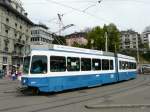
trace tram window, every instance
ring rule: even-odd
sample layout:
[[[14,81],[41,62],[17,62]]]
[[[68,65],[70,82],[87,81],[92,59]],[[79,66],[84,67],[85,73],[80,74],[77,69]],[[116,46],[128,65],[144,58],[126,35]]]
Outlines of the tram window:
[[[113,60],[110,60],[110,70],[111,70],[115,69],[113,67]]]
[[[136,69],[136,63],[133,63],[133,69]]]
[[[121,71],[122,67],[122,61],[119,61],[119,68]]]
[[[128,62],[125,62],[125,69],[128,69]]]
[[[92,59],[92,70],[101,70],[101,60],[99,59]]]
[[[130,62],[131,69],[133,69],[133,62]]]
[[[62,72],[66,71],[66,58],[61,56],[50,56],[50,71],[53,72]]]
[[[125,70],[126,69],[126,65],[125,61],[122,61],[122,70]]]
[[[109,70],[109,60],[103,59],[102,62],[102,70]]]
[[[47,57],[45,56],[32,56],[31,70],[29,71],[33,74],[43,74],[47,73]]]
[[[91,69],[91,59],[89,58],[81,58],[81,70],[84,71],[90,71]]]
[[[128,62],[128,69],[132,69],[132,63],[130,62]]]
[[[76,57],[68,57],[67,60],[67,70],[70,71],[80,71],[80,59]]]
[[[29,73],[29,69],[30,61],[30,57],[29,56],[24,58],[23,67],[23,71],[25,74]]]

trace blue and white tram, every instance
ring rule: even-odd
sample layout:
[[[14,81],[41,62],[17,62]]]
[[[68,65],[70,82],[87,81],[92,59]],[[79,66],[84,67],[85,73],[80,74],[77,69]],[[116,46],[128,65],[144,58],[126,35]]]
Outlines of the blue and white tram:
[[[86,87],[91,87],[101,85],[103,84],[116,82],[124,80],[128,80],[134,78],[136,78],[137,75],[136,70],[136,63],[135,58],[119,54],[115,55],[114,53],[108,53],[101,51],[78,48],[63,46],[58,45],[48,46],[44,46],[40,47],[42,46],[38,46],[34,47],[37,49],[32,49],[30,55],[30,56],[25,57],[24,62],[24,74],[21,79],[22,86],[23,85],[36,89],[35,88],[42,92],[56,92],[70,89]]]

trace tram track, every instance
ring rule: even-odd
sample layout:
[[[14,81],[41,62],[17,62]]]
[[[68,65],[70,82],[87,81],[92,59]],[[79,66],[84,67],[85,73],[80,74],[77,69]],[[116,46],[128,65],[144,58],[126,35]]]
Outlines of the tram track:
[[[29,107],[43,105],[48,104],[52,104],[54,105],[49,105],[46,107],[44,107],[30,112],[40,112],[46,110],[48,110],[56,108],[65,106],[73,104],[76,104],[88,101],[93,100],[98,98],[103,100],[106,96],[108,96],[121,93],[127,91],[140,87],[146,85],[150,83],[150,79],[145,77],[141,78],[140,76],[140,79],[132,80],[132,83],[125,82],[125,85],[124,85],[117,87],[116,87],[112,89],[111,88],[107,89],[107,86],[105,91],[105,87],[99,87],[102,88],[98,90],[98,91],[90,93],[84,92],[81,91],[87,91],[91,89],[82,90],[76,91],[80,93],[82,93],[76,96],[74,96],[63,98],[61,96],[56,99],[56,96],[51,95],[49,96],[45,96],[47,97],[52,101],[47,101],[42,103],[38,103],[23,105],[11,107],[0,109],[0,111],[19,110],[17,109],[27,108]],[[116,86],[119,84],[113,84]],[[97,89],[95,88],[90,88],[93,89]],[[134,86],[132,85],[133,83],[134,85]],[[24,97],[29,97],[27,96],[26,96]],[[101,93],[102,92],[104,93]]]
[[[58,105],[51,106],[44,108],[39,109],[32,111],[29,112],[41,112],[46,110],[50,110],[56,108],[70,105],[84,102],[96,99],[98,98],[102,100],[103,102],[107,96],[108,97],[118,94],[119,94],[123,92],[124,92],[135,89],[141,87],[146,85],[144,84],[150,83],[150,79],[149,81],[135,86],[133,87],[128,87],[123,89],[117,90],[112,91],[102,95],[97,95],[97,94],[93,97],[91,96],[88,98],[83,99],[79,100],[66,103]],[[53,102],[49,102],[47,103],[51,103]]]

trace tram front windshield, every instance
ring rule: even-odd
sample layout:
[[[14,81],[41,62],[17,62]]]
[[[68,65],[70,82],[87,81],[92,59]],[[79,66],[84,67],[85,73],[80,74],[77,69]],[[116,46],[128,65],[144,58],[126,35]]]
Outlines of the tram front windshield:
[[[46,74],[47,72],[47,57],[46,56],[42,56],[34,55],[36,56],[32,56],[32,59],[30,73],[33,74]]]
[[[23,72],[24,74],[28,74],[29,72],[30,59],[30,56],[24,58],[23,68]]]

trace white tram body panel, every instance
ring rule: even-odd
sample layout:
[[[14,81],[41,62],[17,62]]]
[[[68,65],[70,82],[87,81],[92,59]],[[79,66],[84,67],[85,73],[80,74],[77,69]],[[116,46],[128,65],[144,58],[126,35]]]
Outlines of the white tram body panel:
[[[23,66],[27,66],[28,63],[28,68],[25,73],[22,77],[21,81],[23,85],[27,85],[25,86],[36,88],[44,92],[54,92],[77,88],[86,87],[90,87],[104,84],[109,83],[117,82],[123,80],[128,80],[132,78],[136,78],[136,68],[131,67],[133,68],[128,69],[128,66],[132,65],[132,64],[136,63],[135,58],[119,54],[118,53],[116,57],[114,53],[108,53],[101,51],[85,49],[81,48],[77,48],[65,46],[54,45],[52,46],[36,46],[36,47],[32,49],[29,59],[26,65]],[[45,70],[46,71],[39,72],[37,67],[38,65],[43,67],[41,68]],[[125,66],[124,63],[128,65],[122,69],[120,66]]]

